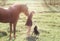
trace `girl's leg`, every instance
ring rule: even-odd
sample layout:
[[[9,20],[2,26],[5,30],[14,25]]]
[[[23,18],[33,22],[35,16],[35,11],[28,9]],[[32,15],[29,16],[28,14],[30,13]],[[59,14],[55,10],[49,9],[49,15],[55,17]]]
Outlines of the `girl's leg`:
[[[30,36],[31,28],[31,26],[27,26],[27,35]]]

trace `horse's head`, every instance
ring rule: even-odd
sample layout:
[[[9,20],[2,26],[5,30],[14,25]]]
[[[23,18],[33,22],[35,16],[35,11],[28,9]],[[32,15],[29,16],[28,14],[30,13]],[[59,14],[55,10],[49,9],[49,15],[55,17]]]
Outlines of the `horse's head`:
[[[23,12],[27,17],[29,14],[29,13],[27,5],[20,5],[20,9],[22,13]]]

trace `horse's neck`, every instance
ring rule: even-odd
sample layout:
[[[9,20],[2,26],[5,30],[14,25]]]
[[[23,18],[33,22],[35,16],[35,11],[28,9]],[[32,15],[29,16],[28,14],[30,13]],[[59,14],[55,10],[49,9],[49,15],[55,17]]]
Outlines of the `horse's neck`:
[[[15,7],[10,7],[9,10],[11,13],[15,13],[19,14],[21,12]]]

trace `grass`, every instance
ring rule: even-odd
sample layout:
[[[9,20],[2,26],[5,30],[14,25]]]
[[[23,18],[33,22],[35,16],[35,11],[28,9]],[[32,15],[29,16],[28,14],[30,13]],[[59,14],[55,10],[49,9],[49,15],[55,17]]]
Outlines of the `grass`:
[[[34,29],[33,28],[36,24],[38,27],[38,29],[40,33],[38,38],[37,40],[34,36],[29,39],[26,39],[26,32],[27,28],[25,26],[26,20],[26,16],[23,14],[21,14],[17,23],[16,32],[16,39],[14,40],[12,39],[11,41],[60,41],[60,14],[58,13],[36,13],[35,15],[34,13],[33,19],[33,23],[32,30]],[[9,23],[0,23],[0,31],[8,32],[7,33],[8,35],[7,36],[3,36],[3,38],[0,34],[1,38],[0,36],[0,41],[9,41]],[[7,2],[10,7],[9,3],[10,4],[17,2],[19,1],[10,1],[8,2]],[[8,7],[7,4],[6,7]],[[40,12],[40,9],[39,10]],[[34,24],[35,24],[35,25],[34,26]],[[31,32],[32,32],[32,31],[31,31]]]
[[[38,39],[36,39],[36,41],[60,41],[60,14],[59,13],[42,13],[42,14],[41,13],[37,13],[33,16],[33,26],[32,26],[32,31],[35,23],[38,26],[38,30],[39,30],[40,34],[39,36]],[[27,30],[25,26],[25,22],[26,22],[26,16],[24,14],[21,14],[17,24],[17,27],[16,28],[17,31],[16,31],[16,37],[17,37],[14,41],[30,41],[26,39],[26,31]],[[9,23],[6,24],[6,23],[0,23],[0,29],[1,31],[6,31],[8,35],[3,37],[0,37],[0,41],[9,41],[9,32],[8,31],[9,30]],[[31,31],[31,32],[33,32]],[[31,39],[30,39],[31,40]],[[13,40],[12,40],[13,41]],[[35,41],[35,40],[34,41]]]

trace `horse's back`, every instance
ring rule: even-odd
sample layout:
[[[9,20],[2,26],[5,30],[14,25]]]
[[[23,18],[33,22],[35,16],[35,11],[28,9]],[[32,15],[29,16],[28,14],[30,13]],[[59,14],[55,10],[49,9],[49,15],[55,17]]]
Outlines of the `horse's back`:
[[[8,9],[5,9],[0,7],[0,14],[7,14],[8,13]]]
[[[9,9],[0,8],[0,22],[8,22],[10,15],[9,13],[11,13],[7,10]]]

